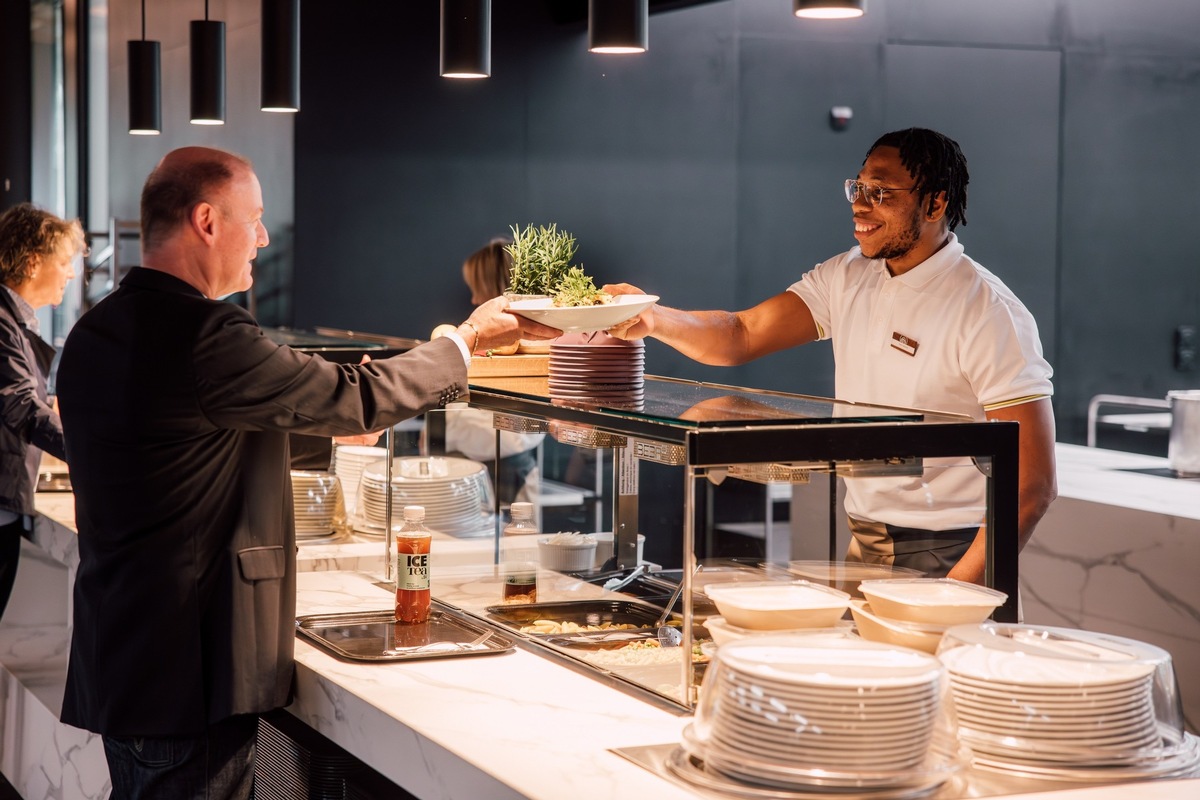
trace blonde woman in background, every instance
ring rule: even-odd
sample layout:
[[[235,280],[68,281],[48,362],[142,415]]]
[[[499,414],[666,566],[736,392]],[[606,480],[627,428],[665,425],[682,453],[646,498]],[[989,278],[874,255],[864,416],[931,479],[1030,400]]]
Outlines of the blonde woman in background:
[[[41,307],[62,302],[66,286],[75,275],[74,261],[86,250],[84,232],[78,220],[66,220],[24,202],[0,214],[0,338],[0,616],[8,603],[18,566],[21,538],[30,536],[35,510],[33,500],[42,451],[65,460],[62,426],[46,387],[56,349],[40,337],[36,311]]]

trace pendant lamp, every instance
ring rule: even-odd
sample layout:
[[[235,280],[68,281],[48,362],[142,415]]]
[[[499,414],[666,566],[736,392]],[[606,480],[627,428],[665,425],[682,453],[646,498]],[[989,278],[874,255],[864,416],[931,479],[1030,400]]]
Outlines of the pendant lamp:
[[[491,0],[441,0],[440,45],[440,76],[450,78],[490,78],[490,60]]]
[[[300,0],[262,0],[261,27],[262,31],[261,54],[261,85],[260,104],[261,110],[269,112],[298,112],[300,92]]]
[[[589,0],[588,19],[588,50],[595,53],[620,54],[643,53],[648,49],[648,0]]]
[[[866,10],[866,0],[793,0],[793,12],[796,17],[816,19],[840,19],[860,17],[864,15]]]
[[[145,0],[142,0],[142,36],[140,40],[131,40],[127,42],[128,62],[129,116],[129,133],[135,135],[157,135],[161,133],[161,97],[160,42],[145,40]]]
[[[205,19],[190,21],[190,75],[191,123],[199,125],[223,125],[225,120],[225,22],[208,20],[208,2],[205,0]]]

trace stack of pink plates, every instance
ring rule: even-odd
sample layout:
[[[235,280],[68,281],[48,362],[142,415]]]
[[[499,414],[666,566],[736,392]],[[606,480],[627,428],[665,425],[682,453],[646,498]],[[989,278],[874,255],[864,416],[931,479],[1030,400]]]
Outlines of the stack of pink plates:
[[[549,394],[552,399],[621,408],[640,407],[644,397],[644,343],[641,339],[629,341],[619,339],[602,332],[566,334],[551,342],[548,378]]]

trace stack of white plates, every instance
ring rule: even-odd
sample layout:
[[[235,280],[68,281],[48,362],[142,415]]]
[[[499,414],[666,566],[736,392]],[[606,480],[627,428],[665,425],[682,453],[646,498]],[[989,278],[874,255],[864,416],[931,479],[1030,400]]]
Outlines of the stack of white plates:
[[[419,505],[425,508],[425,525],[431,530],[452,535],[478,534],[490,527],[491,495],[486,468],[478,462],[462,458],[413,456],[394,459],[392,481],[392,522],[394,526],[402,521],[404,505]],[[362,472],[355,525],[358,532],[382,537],[386,529],[386,461],[368,465]]]
[[[940,656],[948,671],[961,740],[971,748],[979,767],[1037,777],[1054,777],[1075,781],[1158,777],[1194,767],[1200,757],[1196,740],[1159,719],[1154,690],[1158,664],[1170,657],[1156,647],[1096,634],[1008,626],[1013,635],[999,638],[1004,648],[987,642],[944,649]]]
[[[551,342],[548,375],[549,396],[554,399],[621,408],[640,406],[644,399],[644,340],[625,341],[601,332],[582,334],[567,334]]]
[[[353,445],[336,445],[333,457],[333,468],[341,482],[347,510],[351,515],[355,510],[355,503],[358,496],[358,489],[362,471],[366,465],[383,461],[387,452],[384,447]]]
[[[892,792],[898,789],[933,789],[959,768],[951,730],[942,718],[943,668],[935,657],[912,650],[850,639],[780,635],[747,638],[722,645],[705,678],[695,722],[684,731],[684,749],[709,771],[735,781],[799,791],[821,788],[836,791]]]
[[[335,533],[334,522],[341,496],[340,484],[336,475],[326,471],[302,471],[292,470],[291,475],[296,536],[298,540],[317,539],[331,536]]]

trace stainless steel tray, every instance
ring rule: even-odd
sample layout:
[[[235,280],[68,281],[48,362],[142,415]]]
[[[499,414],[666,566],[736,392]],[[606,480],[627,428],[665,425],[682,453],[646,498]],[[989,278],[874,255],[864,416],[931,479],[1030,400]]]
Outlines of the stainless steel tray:
[[[426,623],[414,624],[397,623],[391,610],[310,615],[298,617],[296,621],[296,634],[345,660],[359,662],[393,662],[437,658],[491,655],[512,651],[515,647],[512,639],[483,625],[434,609]]]

